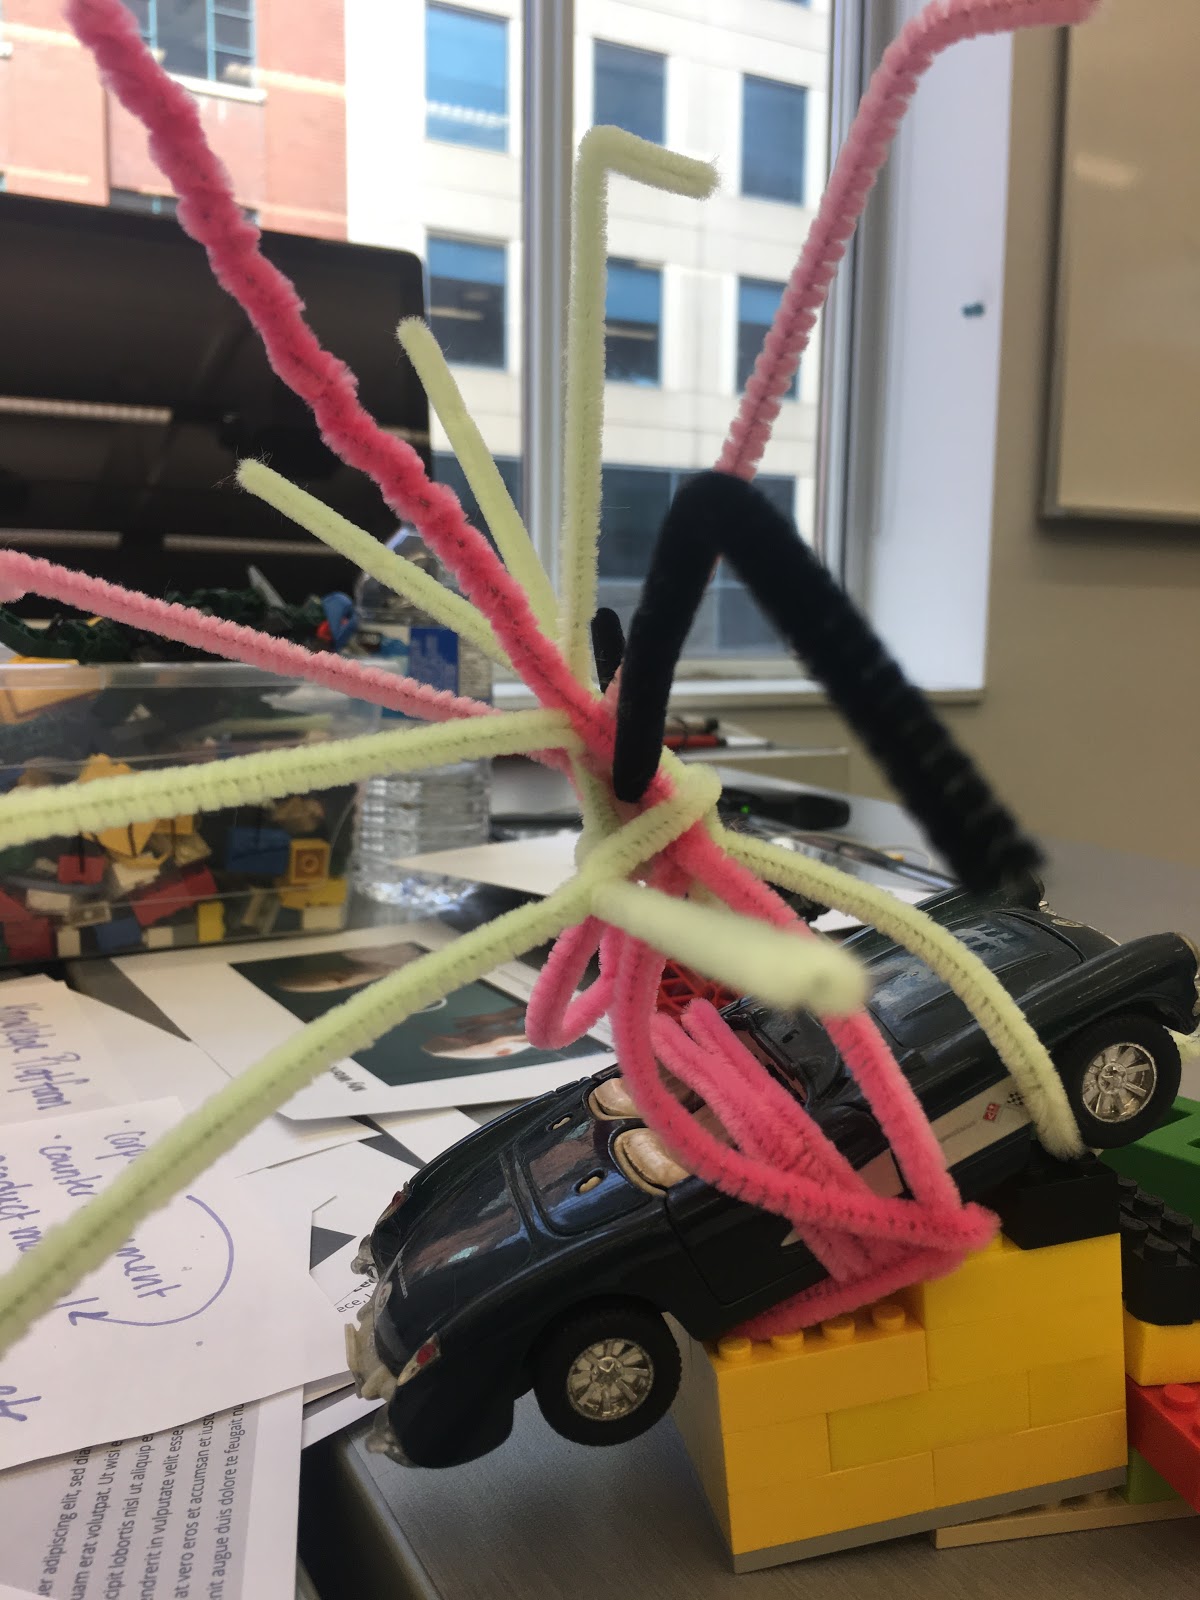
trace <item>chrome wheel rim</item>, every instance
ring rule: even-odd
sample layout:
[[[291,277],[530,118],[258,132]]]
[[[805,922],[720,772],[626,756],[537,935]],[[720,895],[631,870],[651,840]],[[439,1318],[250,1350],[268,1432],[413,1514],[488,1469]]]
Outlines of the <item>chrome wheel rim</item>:
[[[623,1338],[609,1338],[592,1343],[576,1357],[567,1374],[566,1391],[569,1403],[576,1412],[589,1420],[608,1422],[620,1420],[630,1415],[645,1401],[653,1385],[654,1367],[648,1352],[634,1341]]]
[[[1151,1099],[1157,1084],[1157,1068],[1153,1055],[1142,1045],[1125,1042],[1109,1045],[1092,1058],[1084,1072],[1081,1093],[1084,1106],[1096,1120],[1106,1124],[1120,1124],[1130,1120],[1141,1112]]]

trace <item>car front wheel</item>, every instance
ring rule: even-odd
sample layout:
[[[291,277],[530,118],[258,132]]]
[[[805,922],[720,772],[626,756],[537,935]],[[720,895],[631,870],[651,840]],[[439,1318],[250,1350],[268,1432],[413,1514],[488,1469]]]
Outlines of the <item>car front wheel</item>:
[[[575,1443],[593,1445],[619,1444],[633,1439],[653,1426],[668,1411],[679,1386],[681,1366],[676,1342],[659,1314],[636,1304],[613,1303],[584,1309],[563,1319],[546,1335],[537,1354],[534,1391],[544,1418],[556,1432]]]
[[[1114,1148],[1132,1143],[1159,1125],[1179,1092],[1181,1073],[1179,1051],[1166,1027],[1136,1014],[1122,1014],[1102,1020],[1076,1034],[1054,1054],[1083,1142],[1091,1148]]]

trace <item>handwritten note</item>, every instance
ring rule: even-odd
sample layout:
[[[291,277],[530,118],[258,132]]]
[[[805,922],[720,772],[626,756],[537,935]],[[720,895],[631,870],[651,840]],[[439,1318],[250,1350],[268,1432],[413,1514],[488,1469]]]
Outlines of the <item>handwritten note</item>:
[[[77,1000],[65,985],[40,977],[9,981],[0,986],[0,1125],[42,1119],[59,1112],[83,1110],[135,1098],[102,1042],[89,1034]]]
[[[295,1533],[299,1454],[300,1396],[295,1390],[265,1401],[238,1407],[154,1434],[115,1440],[0,1476],[0,1525],[22,1533],[0,1543],[0,1579],[28,1586],[24,1592],[40,1596],[73,1597],[88,1595],[170,1600],[291,1600],[295,1592]]]
[[[265,1175],[220,1182],[207,1178],[149,1219],[0,1361],[0,1467],[15,1465],[117,1437],[148,1433],[343,1370],[341,1320],[309,1275],[303,1250],[285,1247],[273,1219]],[[181,1115],[178,1103],[170,1100],[85,1112],[0,1128],[0,1267],[8,1265],[106,1184]]]

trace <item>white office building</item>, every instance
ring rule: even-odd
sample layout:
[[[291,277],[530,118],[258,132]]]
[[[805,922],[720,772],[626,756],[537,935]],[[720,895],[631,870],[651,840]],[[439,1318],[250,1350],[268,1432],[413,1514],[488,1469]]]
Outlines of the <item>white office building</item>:
[[[601,599],[629,615],[656,532],[680,475],[712,465],[820,194],[826,168],[829,0],[579,0],[576,6],[575,137],[595,122],[613,123],[674,149],[716,161],[722,178],[718,194],[703,204],[613,180],[610,203]],[[475,0],[471,7],[413,0],[347,0],[348,225],[351,239],[410,248],[428,262],[430,318],[473,414],[512,488],[520,487],[522,259],[521,0]],[[812,527],[818,368],[815,350],[805,357],[762,464],[761,485],[809,531]],[[765,626],[731,577],[721,574],[693,636],[691,654],[744,657],[772,650]],[[438,474],[462,488],[445,441],[434,432]]]

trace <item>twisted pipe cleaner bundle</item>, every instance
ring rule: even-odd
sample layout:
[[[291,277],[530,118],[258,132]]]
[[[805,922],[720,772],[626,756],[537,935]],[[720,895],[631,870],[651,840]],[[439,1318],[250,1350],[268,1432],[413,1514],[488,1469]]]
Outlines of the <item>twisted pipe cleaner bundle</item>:
[[[1080,1140],[1052,1063],[1018,1007],[978,958],[921,912],[847,875],[725,831],[716,820],[717,779],[665,753],[638,803],[618,803],[611,779],[620,673],[602,696],[584,675],[595,590],[603,384],[604,211],[610,171],[696,198],[712,192],[713,168],[611,129],[592,129],[581,147],[575,194],[563,565],[569,580],[558,601],[428,328],[408,322],[398,333],[451,440],[503,558],[468,524],[452,491],[431,483],[413,449],[380,429],[359,403],[352,374],[317,343],[291,284],[260,255],[258,230],[239,213],[227,175],[207,145],[192,97],[155,62],[120,0],[69,0],[65,14],[116,96],[148,129],[152,155],[179,195],[179,222],[206,250],[216,278],[247,312],[278,375],[309,404],[326,444],[376,483],[398,518],[411,521],[458,576],[463,598],[428,592],[403,561],[260,463],[242,463],[239,482],[519,672],[543,709],[509,715],[11,552],[0,553],[0,597],[35,592],[226,656],[324,684],[445,726],[95,782],[0,799],[0,845],[272,796],[453,759],[522,751],[570,772],[584,817],[575,876],[546,900],[517,909],[371,985],[276,1049],[189,1116],[33,1249],[0,1282],[0,1352],[14,1342],[138,1225],[318,1073],[440,997],[553,937],[558,939],[528,1008],[530,1039],[563,1045],[609,1012],[622,1066],[645,1119],[704,1180],[790,1219],[830,1270],[828,1282],[758,1320],[751,1332],[776,1332],[851,1308],[912,1279],[950,1270],[995,1231],[995,1218],[961,1202],[918,1101],[862,1007],[866,977],[846,951],[813,935],[763,879],[806,892],[875,924],[930,965],[968,1006],[1026,1096],[1042,1142],[1057,1155],[1077,1152]],[[750,478],[834,267],[918,77],[938,50],[973,34],[1082,20],[1092,0],[951,0],[929,6],[890,48],[841,155],[718,468]],[[912,1199],[880,1199],[708,1007],[695,1003],[678,1023],[655,1014],[664,957],[681,953],[708,977],[820,1015],[888,1137]],[[668,1090],[660,1064],[704,1096],[730,1136],[724,1143]],[[597,949],[601,976],[581,995],[574,991]]]

